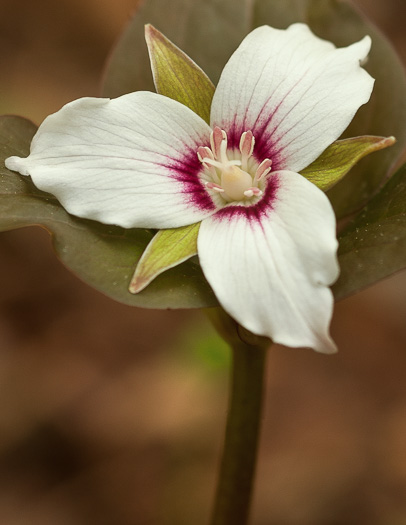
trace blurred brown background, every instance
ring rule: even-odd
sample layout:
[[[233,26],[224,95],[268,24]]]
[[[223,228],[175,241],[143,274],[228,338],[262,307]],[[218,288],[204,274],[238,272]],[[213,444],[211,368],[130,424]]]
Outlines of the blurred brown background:
[[[37,227],[0,234],[0,270],[2,292],[0,298],[0,525],[205,525],[212,499],[225,416],[227,387],[227,352],[200,312],[180,311],[167,312],[132,309],[107,299],[80,282],[61,265],[52,253],[48,235]],[[404,272],[337,305],[331,332],[341,351],[335,357],[322,356],[310,351],[275,347],[269,354],[268,387],[252,525],[406,525],[406,277]],[[38,122],[65,103],[80,96],[97,95],[104,59],[136,6],[136,0],[70,0],[48,1],[0,0],[0,113],[19,113]],[[406,62],[405,0],[357,0],[383,30]]]

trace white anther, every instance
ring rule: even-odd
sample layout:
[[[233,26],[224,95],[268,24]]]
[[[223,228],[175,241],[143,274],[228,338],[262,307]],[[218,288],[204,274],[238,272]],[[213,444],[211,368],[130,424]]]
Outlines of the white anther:
[[[215,159],[222,161],[222,162],[227,160],[227,154],[226,156],[227,146],[227,136],[226,132],[217,126],[216,126],[210,135],[210,139],[211,147]]]
[[[219,193],[224,193],[225,190],[219,185],[212,182],[206,182],[205,184],[208,190],[209,189],[210,189]]]
[[[254,181],[257,182],[271,171],[272,164],[272,160],[268,159],[264,159],[258,167],[255,174]]]
[[[213,154],[210,148],[201,146],[201,147],[198,148],[197,153],[197,154],[199,161],[203,163],[207,158],[211,159],[215,159],[214,158]]]
[[[256,187],[252,187],[245,191],[244,190],[244,195],[248,198],[250,198],[254,196],[254,195],[260,197],[258,196],[262,196],[263,192],[258,188]]]

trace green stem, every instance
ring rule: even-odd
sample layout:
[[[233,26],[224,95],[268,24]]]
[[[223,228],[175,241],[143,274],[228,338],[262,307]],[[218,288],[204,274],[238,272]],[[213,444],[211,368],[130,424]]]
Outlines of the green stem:
[[[215,502],[211,525],[246,525],[248,521],[250,506],[252,495],[260,429],[266,349],[269,344],[269,340],[265,341],[261,338],[255,338],[255,344],[249,344],[254,341],[245,342],[240,338],[245,334],[240,333],[238,337],[226,337],[233,351],[232,370],[229,407],[223,453]],[[220,331],[224,337],[224,322]],[[235,334],[239,331],[234,322]],[[232,325],[228,321],[228,329]]]

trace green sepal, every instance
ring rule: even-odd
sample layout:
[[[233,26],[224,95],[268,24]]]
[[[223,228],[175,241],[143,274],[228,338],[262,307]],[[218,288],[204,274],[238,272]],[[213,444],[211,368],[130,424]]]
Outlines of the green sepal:
[[[300,172],[302,175],[321,189],[321,190],[326,191],[332,187],[343,178],[360,159],[373,152],[392,146],[395,142],[395,137],[388,137],[362,136],[337,141],[332,144],[310,165]]]
[[[215,87],[203,70],[187,55],[155,28],[148,23],[145,27],[145,37],[148,49],[156,91],[160,94],[175,100],[188,107],[208,123],[210,122],[210,109]],[[197,254],[197,237],[200,223],[178,228],[159,231],[148,245],[139,262],[129,287],[131,293],[139,293],[158,275]]]
[[[156,234],[148,245],[139,261],[135,272],[129,287],[129,291],[134,294],[138,293],[144,289],[157,276],[167,270],[185,261],[191,257],[197,254],[197,240],[200,223],[190,225],[174,229],[162,230]]]
[[[332,289],[337,300],[348,296],[406,267],[406,164],[387,183],[383,188],[368,204],[363,210],[346,228],[339,236],[339,246],[338,255],[341,271],[339,279]]]
[[[187,106],[209,124],[210,118],[210,109],[215,87],[209,78],[195,62],[149,23],[145,28],[145,36],[148,48],[156,91]]]

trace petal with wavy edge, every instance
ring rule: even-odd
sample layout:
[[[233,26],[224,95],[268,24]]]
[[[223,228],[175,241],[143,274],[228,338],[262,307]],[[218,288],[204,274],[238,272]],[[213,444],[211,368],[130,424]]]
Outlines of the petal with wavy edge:
[[[68,104],[43,122],[33,140],[29,157],[25,158],[12,157],[6,160],[7,167],[24,175],[31,175],[35,185],[40,189],[54,194],[68,211],[77,216],[126,227],[171,228],[198,222],[215,211],[215,205],[197,176],[202,166],[196,155],[197,147],[209,145],[210,128],[202,119],[185,106],[166,97],[148,92],[137,92],[114,99],[83,98]]]
[[[348,126],[359,107],[369,100],[373,86],[373,79],[360,65],[370,51],[371,39],[367,37],[349,47],[337,49],[334,45],[315,36],[305,24],[294,24],[284,31],[265,26],[256,29],[247,36],[225,66],[213,99],[211,114],[211,123],[227,130],[231,144],[237,146],[242,132],[251,129],[256,139],[255,154],[260,162],[265,158],[272,158],[274,170],[300,171],[317,158]]]
[[[223,308],[243,326],[257,335],[268,336],[276,342],[293,347],[311,347],[320,352],[331,353],[337,350],[328,332],[333,306],[333,296],[328,286],[336,280],[339,271],[336,256],[337,244],[335,230],[335,216],[329,201],[322,191],[298,174],[287,171],[278,171],[269,180],[264,197],[257,205],[249,207],[239,206],[227,206],[201,223],[198,239],[198,252],[203,272]]]

